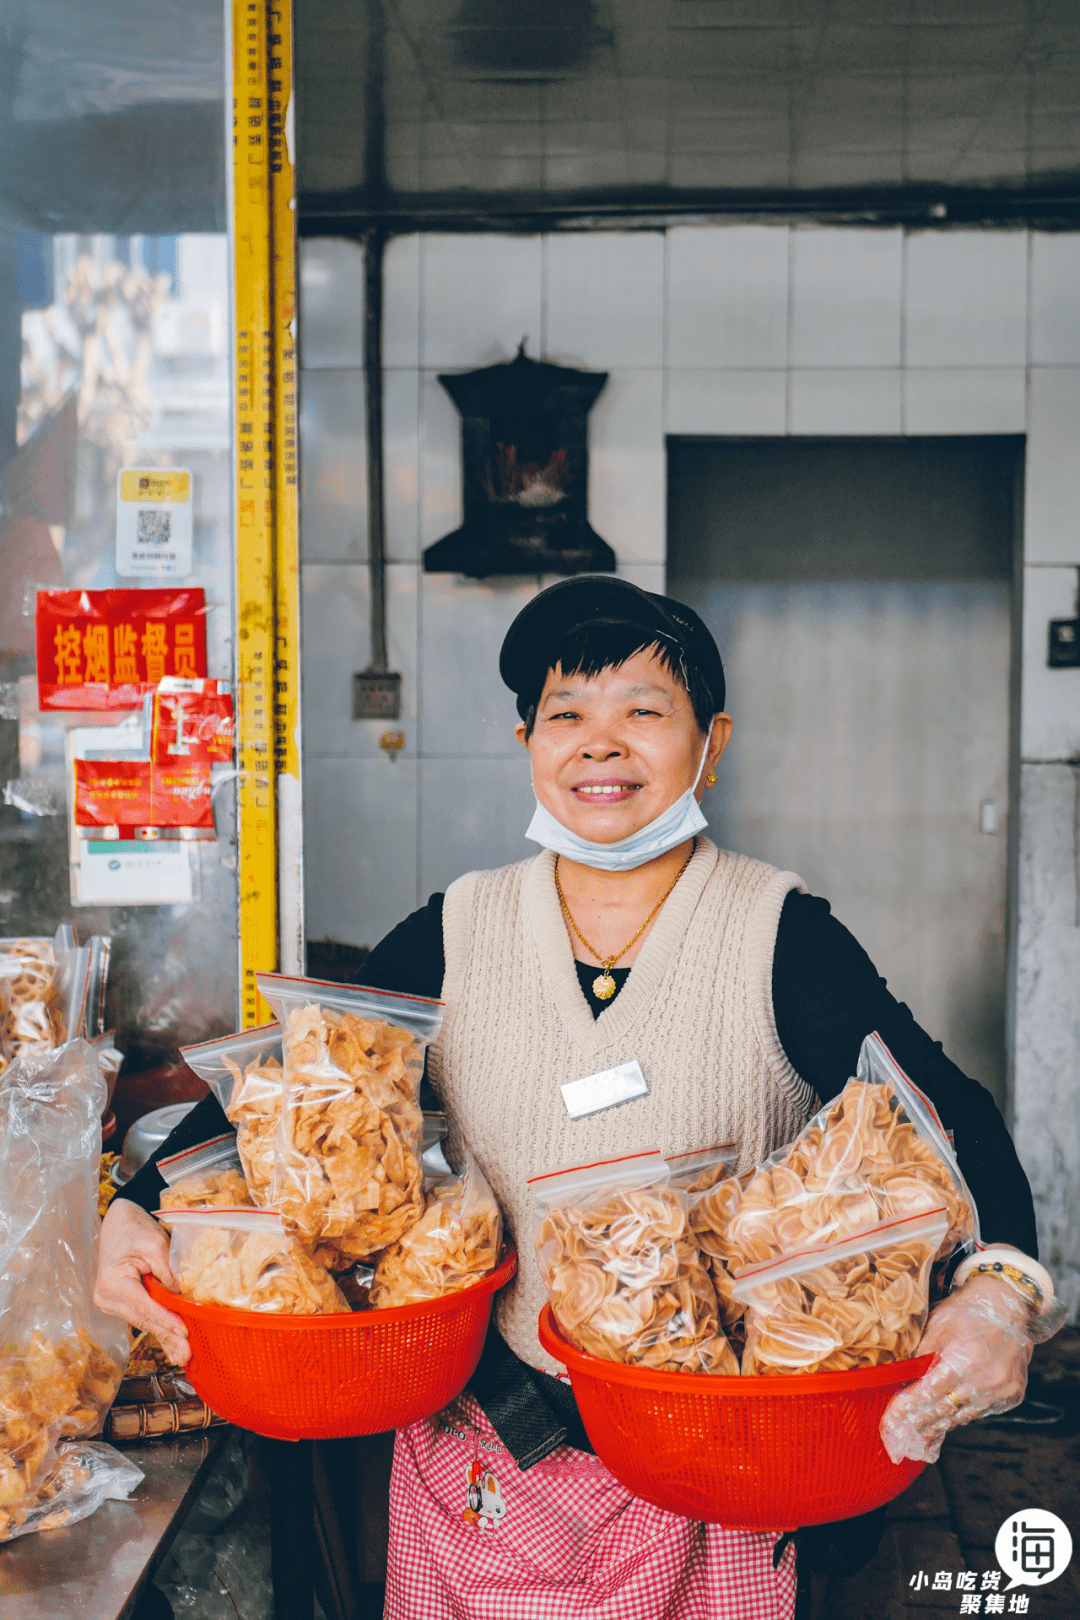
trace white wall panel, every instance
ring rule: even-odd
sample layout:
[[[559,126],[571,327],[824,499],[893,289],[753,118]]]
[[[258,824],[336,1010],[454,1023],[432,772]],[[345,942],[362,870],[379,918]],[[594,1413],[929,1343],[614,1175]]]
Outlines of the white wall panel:
[[[384,258],[383,329],[383,362],[385,367],[415,367],[419,364],[420,269],[421,238],[417,235],[392,238],[386,245]]]
[[[1023,368],[987,368],[930,369],[908,368],[904,373],[904,431],[909,434],[1023,434],[1026,426],[1026,374]]]
[[[427,372],[420,376],[419,489],[420,545],[422,550],[459,526],[462,518],[461,417],[435,373]]]
[[[793,367],[897,366],[900,362],[903,233],[899,230],[857,231],[838,229],[795,229],[792,234],[792,321],[790,357]]]
[[[664,238],[661,232],[557,233],[545,238],[545,357],[560,363],[605,370],[614,367],[658,368],[663,363],[663,314]]]
[[[490,869],[537,854],[539,847],[523,837],[535,808],[527,754],[522,748],[519,756],[496,758],[429,758],[421,760],[419,770],[419,890],[422,902],[466,871]]]
[[[659,371],[613,371],[590,414],[589,517],[593,528],[614,548],[618,559],[635,562],[663,562],[665,558],[666,488],[666,458],[663,421],[663,372]]]
[[[1030,375],[1029,424],[1025,486],[1025,560],[1030,563],[1080,563],[1080,368],[1033,368]]]
[[[523,337],[532,356],[539,355],[541,339],[541,237],[478,235],[429,235],[424,238],[421,256],[421,364],[428,368],[469,370],[512,358]]]
[[[1031,364],[1036,365],[1080,365],[1080,233],[1049,234],[1037,233],[1031,235]]]
[[[379,738],[387,728],[386,721],[352,720],[352,676],[371,662],[369,575],[367,565],[307,564],[302,570],[302,620],[304,667],[304,753],[314,756],[380,757]],[[417,571],[415,565],[392,564],[387,567],[387,637],[390,668],[402,675],[402,714],[400,724],[405,736],[406,754],[416,753],[418,736],[417,603]]]
[[[364,381],[362,370],[303,370],[300,382],[300,441],[299,445],[301,554],[305,562],[363,560],[367,554],[367,501]]]
[[[790,375],[790,406],[789,431],[793,434],[830,434],[843,435],[898,434],[901,430],[901,376],[899,370],[847,369],[793,370]]]
[[[307,937],[312,940],[329,939],[348,944],[373,946],[417,906],[417,761],[390,757],[385,754],[373,759],[316,758],[305,755],[305,888]]]
[[[421,574],[421,744],[424,755],[491,756],[513,754],[519,746],[512,732],[517,719],[513,696],[503,684],[497,670],[501,640],[514,617],[539,589],[535,578],[478,581],[447,574]]]
[[[779,226],[735,226],[731,227],[679,227],[668,231],[667,364],[676,367],[783,367],[787,362],[788,230]]]
[[[714,370],[682,368],[668,370],[667,377],[666,431],[671,434],[762,435],[779,435],[785,432],[787,376],[783,369],[763,370],[737,369]]]
[[[384,500],[387,557],[392,561],[416,561],[418,553],[419,515],[419,469],[418,462],[420,375],[416,370],[385,370],[384,375]]]
[[[905,333],[905,363],[912,366],[1012,366],[1026,363],[1027,289],[1027,235],[1023,232],[946,231],[909,234],[907,241]]]
[[[320,368],[357,368],[363,366],[363,249],[357,242],[336,238],[301,238],[298,252],[300,361],[305,370]]]

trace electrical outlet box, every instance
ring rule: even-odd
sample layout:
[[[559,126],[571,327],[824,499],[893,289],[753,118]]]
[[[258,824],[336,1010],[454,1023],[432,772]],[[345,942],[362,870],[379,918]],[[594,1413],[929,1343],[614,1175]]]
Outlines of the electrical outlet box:
[[[356,720],[397,720],[400,716],[400,674],[365,671],[353,674],[352,717]]]
[[[1048,666],[1052,668],[1063,667],[1080,667],[1080,619],[1049,621]]]

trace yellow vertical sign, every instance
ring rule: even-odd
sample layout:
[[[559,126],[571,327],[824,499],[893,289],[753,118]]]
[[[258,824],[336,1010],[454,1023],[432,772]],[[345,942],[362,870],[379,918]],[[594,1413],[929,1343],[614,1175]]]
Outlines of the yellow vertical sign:
[[[232,216],[234,263],[236,573],[239,933],[241,1017],[244,1028],[266,1020],[271,1015],[257,993],[256,973],[278,964],[277,859],[274,771],[275,560],[274,510],[276,453],[272,227],[268,86],[271,22],[269,0],[231,0],[233,116]]]
[[[296,255],[294,167],[291,148],[292,66],[292,7],[289,0],[270,6],[268,105],[270,142],[276,450],[275,465],[275,582],[276,616],[274,680],[274,753],[278,816],[279,923],[280,966],[283,972],[303,972],[303,904],[299,725],[300,629],[297,480],[297,415],[299,375],[296,350]]]

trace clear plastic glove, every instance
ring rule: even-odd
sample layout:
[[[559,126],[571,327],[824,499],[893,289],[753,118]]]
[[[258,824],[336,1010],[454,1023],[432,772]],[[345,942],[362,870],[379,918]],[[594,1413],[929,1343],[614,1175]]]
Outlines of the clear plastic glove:
[[[947,1432],[981,1417],[1003,1413],[1023,1402],[1033,1344],[1050,1337],[1062,1325],[1067,1311],[1056,1301],[1048,1316],[1038,1317],[1020,1295],[1002,1281],[990,1276],[974,1276],[931,1311],[917,1354],[935,1353],[935,1360],[922,1379],[895,1395],[880,1422],[880,1436],[892,1461],[936,1462]]]
[[[147,1292],[141,1278],[151,1272],[165,1287],[175,1291],[178,1285],[169,1264],[169,1236],[152,1216],[128,1199],[113,1199],[101,1225],[98,1272],[93,1301],[102,1309],[122,1318],[135,1327],[154,1332],[172,1363],[183,1366],[190,1357],[187,1329],[181,1318],[156,1303]]]

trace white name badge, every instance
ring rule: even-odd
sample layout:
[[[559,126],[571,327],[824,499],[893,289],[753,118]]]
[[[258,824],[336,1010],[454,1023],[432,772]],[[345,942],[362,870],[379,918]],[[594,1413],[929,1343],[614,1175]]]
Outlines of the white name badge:
[[[564,1083],[560,1086],[569,1117],[577,1119],[617,1106],[648,1094],[648,1087],[640,1062],[635,1059],[578,1079]]]

